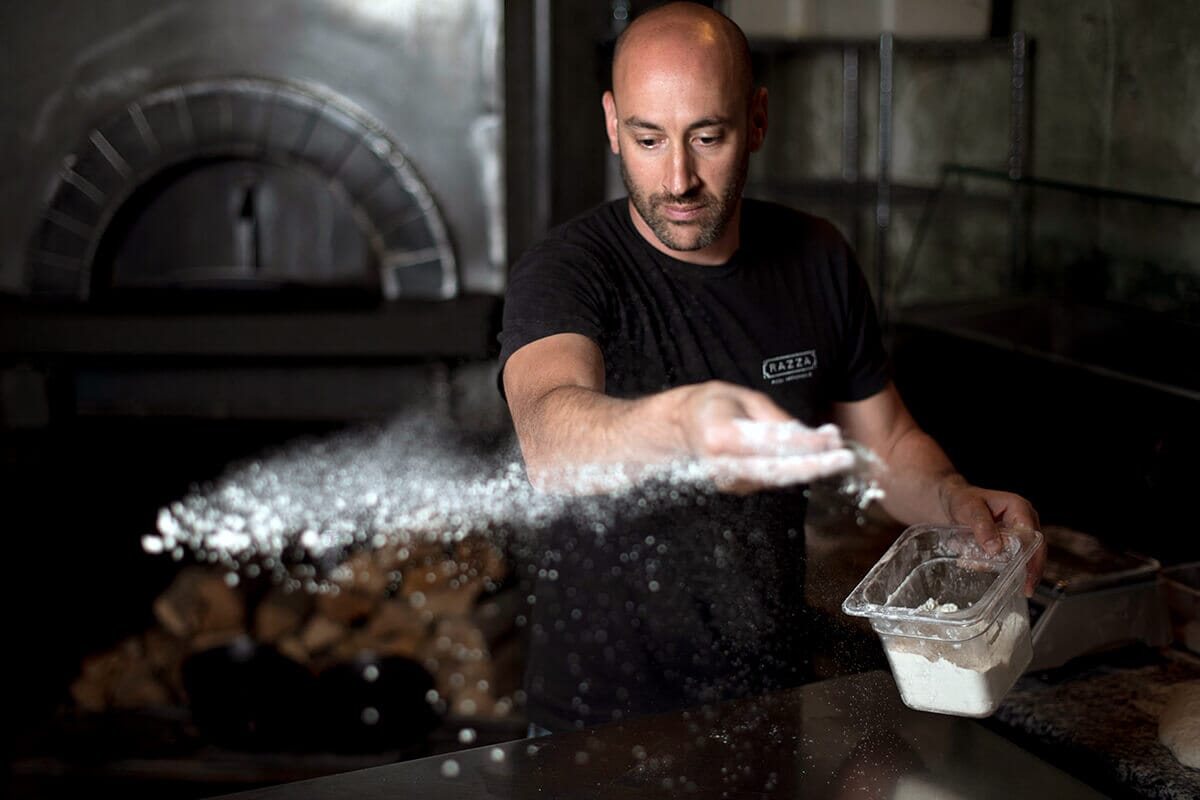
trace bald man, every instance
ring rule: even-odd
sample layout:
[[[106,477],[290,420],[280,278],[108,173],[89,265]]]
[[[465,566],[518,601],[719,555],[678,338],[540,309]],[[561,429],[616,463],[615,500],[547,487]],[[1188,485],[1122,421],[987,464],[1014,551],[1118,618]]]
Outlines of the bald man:
[[[605,204],[557,229],[520,259],[511,272],[501,336],[501,378],[531,482],[547,490],[588,494],[623,489],[669,464],[685,464],[720,490],[697,515],[642,510],[603,532],[558,530],[546,543],[556,578],[538,586],[526,683],[530,718],[551,731],[798,684],[807,678],[802,578],[805,483],[846,469],[853,462],[844,440],[864,443],[886,464],[884,509],[901,522],[967,523],[988,549],[998,548],[998,526],[1037,527],[1036,511],[1018,495],[974,487],[958,474],[938,445],[915,424],[894,387],[866,282],[846,242],[828,222],[789,208],[742,198],[750,156],[764,143],[768,120],[768,92],[754,86],[748,45],[740,29],[717,11],[693,3],[670,3],[634,19],[616,44],[611,89],[602,98],[608,141],[619,160],[628,198]],[[1040,573],[1040,559],[1029,569],[1026,591],[1031,592]]]

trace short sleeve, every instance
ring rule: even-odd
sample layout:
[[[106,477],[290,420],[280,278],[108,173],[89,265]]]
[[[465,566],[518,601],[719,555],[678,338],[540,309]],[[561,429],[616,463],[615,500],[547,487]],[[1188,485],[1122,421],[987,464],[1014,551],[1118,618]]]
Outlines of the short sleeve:
[[[504,367],[511,355],[531,342],[559,333],[576,333],[600,343],[604,333],[608,302],[599,264],[577,245],[550,238],[525,253],[511,271],[503,309],[502,327],[498,336],[500,347],[498,380],[503,393],[502,375]]]

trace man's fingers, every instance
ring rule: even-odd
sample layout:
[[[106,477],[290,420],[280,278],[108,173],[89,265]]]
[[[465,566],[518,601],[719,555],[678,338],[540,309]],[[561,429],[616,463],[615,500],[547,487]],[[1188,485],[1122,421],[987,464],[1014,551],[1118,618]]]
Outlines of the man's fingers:
[[[763,488],[779,487],[808,482],[847,471],[852,468],[855,462],[854,454],[845,448],[801,455],[775,456],[720,457],[707,460],[703,465],[703,471],[721,487],[755,485]]]
[[[972,529],[976,541],[985,552],[992,555],[999,553],[1003,548],[1003,544],[991,512],[987,504],[980,499],[973,502],[963,511],[956,515],[957,521],[968,526]]]
[[[731,420],[732,432],[730,439],[735,450],[730,453],[749,456],[780,457],[797,456],[835,450],[844,447],[840,431],[835,425],[829,424],[811,428],[798,421],[767,421],[744,419]]]

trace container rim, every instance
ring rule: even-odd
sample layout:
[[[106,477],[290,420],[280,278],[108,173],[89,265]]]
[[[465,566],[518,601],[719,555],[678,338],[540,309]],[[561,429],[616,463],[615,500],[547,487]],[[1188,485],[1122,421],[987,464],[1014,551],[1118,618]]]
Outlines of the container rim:
[[[978,625],[980,621],[993,615],[999,603],[1007,599],[1003,595],[1045,539],[1037,530],[1005,528],[999,532],[1006,542],[1002,552],[992,556],[977,548],[978,552],[963,555],[971,561],[987,565],[1000,565],[993,582],[978,601],[970,607],[953,612],[923,613],[919,609],[901,608],[866,601],[866,590],[879,579],[880,574],[897,554],[913,538],[932,530],[969,536],[974,541],[971,528],[964,525],[944,525],[923,524],[911,526],[902,533],[844,600],[842,606],[843,613],[894,623],[913,624],[939,627],[946,629],[960,629]],[[908,634],[898,630],[893,635],[914,635],[918,638],[941,638],[935,636]]]

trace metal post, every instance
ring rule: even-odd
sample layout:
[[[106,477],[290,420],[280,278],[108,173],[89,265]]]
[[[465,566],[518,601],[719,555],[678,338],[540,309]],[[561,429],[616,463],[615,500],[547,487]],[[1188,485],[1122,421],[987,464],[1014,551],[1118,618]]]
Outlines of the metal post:
[[[842,85],[843,102],[842,177],[846,183],[856,183],[859,179],[859,54],[857,45],[849,44],[843,46]]]
[[[1024,32],[1014,32],[1011,37],[1011,74],[1010,149],[1008,163],[1009,178],[1018,179],[1024,176],[1026,141],[1026,107],[1025,103],[1026,89],[1027,55],[1026,40]]]
[[[1008,176],[1014,182],[1010,195],[1009,221],[1010,225],[1010,288],[1019,292],[1026,292],[1031,289],[1028,261],[1028,189],[1019,182],[1025,177],[1027,165],[1028,109],[1028,49],[1024,32],[1014,32],[1011,37],[1010,128],[1010,144],[1008,162]]]
[[[534,52],[532,113],[533,119],[532,187],[533,191],[531,221],[533,240],[540,239],[550,227],[552,192],[551,126],[552,60],[552,0],[535,0],[533,12],[533,48]]]
[[[623,197],[626,192],[621,175],[619,158],[613,154],[605,146],[605,199],[613,200]],[[611,0],[610,9],[610,31],[614,43],[631,21],[632,13],[630,0]]]
[[[877,302],[881,324],[886,324],[888,298],[888,250],[891,207],[890,172],[892,149],[893,69],[894,42],[892,33],[884,33],[880,35],[878,179],[876,206],[876,226],[877,230],[876,257]]]
[[[857,44],[845,44],[842,49],[842,99],[843,103],[842,132],[842,171],[844,208],[850,229],[851,240],[858,249],[862,244],[859,200],[860,196],[859,184],[860,176],[859,138],[860,107],[859,52]]]

